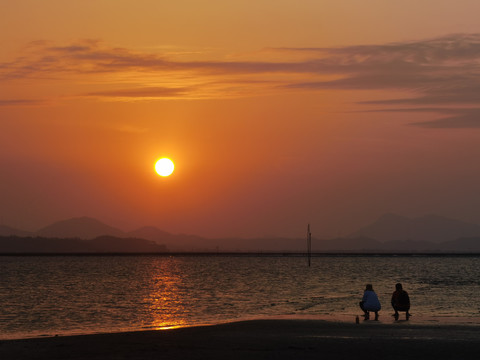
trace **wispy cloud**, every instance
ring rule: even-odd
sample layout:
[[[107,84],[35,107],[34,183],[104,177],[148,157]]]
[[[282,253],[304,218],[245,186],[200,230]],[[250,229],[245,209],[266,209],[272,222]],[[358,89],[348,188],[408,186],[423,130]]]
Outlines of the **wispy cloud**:
[[[9,106],[39,106],[44,105],[47,103],[46,102],[42,100],[22,99],[7,99],[1,100],[0,98],[0,107]]]
[[[15,61],[0,63],[0,79],[6,80],[25,79],[60,79],[68,77],[105,76],[102,82],[103,90],[93,90],[83,95],[102,98],[126,98],[130,99],[216,97],[226,94],[243,96],[248,93],[271,91],[313,91],[322,89],[368,91],[373,90],[400,91],[405,94],[405,98],[373,99],[360,104],[374,107],[375,111],[389,111],[392,106],[398,111],[416,111],[436,107],[441,117],[428,123],[415,123],[414,126],[435,127],[480,127],[480,110],[475,110],[480,98],[480,34],[455,34],[433,39],[376,45],[350,46],[331,48],[287,48],[269,49],[268,61],[206,60],[202,61],[180,60],[182,55],[171,56],[167,53],[150,53],[134,51],[129,49],[109,47],[97,40],[83,40],[63,47],[43,41],[31,43]],[[455,108],[455,115],[451,114],[451,108]],[[247,85],[251,91],[244,91]]]
[[[449,113],[453,113],[453,115],[449,116],[442,117],[434,121],[422,122],[417,122],[410,124],[412,125],[424,127],[429,128],[480,128],[480,108],[468,108],[464,109],[453,110],[443,109],[442,113],[445,115]]]
[[[117,89],[116,90],[104,91],[93,92],[85,94],[85,96],[102,97],[109,97],[132,98],[165,98],[178,97],[186,94],[192,89],[184,88],[177,88],[155,87],[143,87],[141,88]]]
[[[278,49],[282,51],[291,51],[315,54],[325,54],[329,60],[337,63],[337,72],[345,76],[332,81],[312,81],[287,84],[288,88],[319,89],[400,90],[406,91],[408,95],[404,98],[396,98],[366,101],[361,104],[385,106],[396,106],[395,111],[416,112],[432,112],[431,106],[436,106],[435,112],[441,115],[436,120],[425,122],[416,122],[411,125],[434,128],[480,128],[480,110],[472,107],[478,106],[480,95],[480,34],[458,34],[428,40],[380,45],[357,46],[328,49],[322,48]],[[388,107],[381,111],[392,111]]]

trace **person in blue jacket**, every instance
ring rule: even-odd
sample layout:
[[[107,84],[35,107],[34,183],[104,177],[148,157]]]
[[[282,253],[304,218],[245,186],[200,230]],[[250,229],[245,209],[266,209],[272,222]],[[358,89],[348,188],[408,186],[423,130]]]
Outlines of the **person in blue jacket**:
[[[369,320],[369,314],[371,311],[375,313],[375,320],[378,320],[378,313],[381,309],[381,305],[377,295],[374,291],[372,284],[367,284],[363,296],[362,301],[359,303],[360,307],[365,314],[365,320]]]

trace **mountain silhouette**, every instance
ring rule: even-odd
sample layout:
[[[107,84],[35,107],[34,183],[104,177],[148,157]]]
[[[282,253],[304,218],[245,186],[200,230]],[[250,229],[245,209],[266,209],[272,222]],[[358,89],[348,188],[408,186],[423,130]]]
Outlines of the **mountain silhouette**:
[[[32,236],[33,234],[32,232],[21,230],[8,226],[4,225],[0,225],[0,236],[17,236],[21,237],[26,236]]]
[[[54,223],[39,230],[35,233],[37,236],[55,238],[68,238],[93,239],[103,235],[106,235],[118,237],[125,237],[126,235],[124,232],[118,229],[107,225],[93,218],[87,217],[80,217],[59,221]]]
[[[209,239],[194,235],[178,234],[172,234],[152,226],[145,226],[133,231],[128,232],[127,235],[130,236],[154,241],[157,243],[166,245],[169,250],[174,251],[216,251],[218,248],[218,244],[220,240]]]
[[[383,243],[377,240],[371,238],[365,237],[360,237],[356,238],[338,238],[327,240],[316,240],[316,239],[312,241],[312,251],[335,251],[342,252],[346,251],[353,252],[360,252],[377,251],[383,247]]]
[[[312,242],[312,247],[313,251],[322,252],[346,252],[369,253],[480,253],[480,237],[464,238],[438,243],[423,241],[406,240],[402,241],[391,241],[383,242],[369,238],[362,237],[360,238],[342,238],[327,240],[316,240]]]
[[[84,254],[99,253],[163,253],[167,252],[166,247],[149,240],[133,238],[121,238],[110,236],[102,236],[89,240],[84,240],[77,238],[65,238],[27,237],[5,236],[0,236],[0,253],[9,254],[34,253],[39,253],[65,254],[72,253]]]
[[[165,252],[168,250],[165,246],[157,244],[156,242],[144,239],[132,238],[120,238],[112,236],[101,236],[92,240],[88,240],[89,246],[92,252],[120,252],[135,253],[139,252],[143,253],[160,252]]]
[[[138,229],[128,232],[127,235],[129,236],[146,239],[154,241],[159,242],[171,241],[176,236],[172,234],[157,228],[153,226],[145,226]]]
[[[441,244],[441,250],[447,252],[452,252],[450,251],[456,252],[460,251],[465,252],[480,252],[480,237],[473,237],[471,238],[460,238],[456,240],[450,241],[445,242]]]
[[[23,250],[33,252],[148,252],[229,252],[306,252],[306,240],[302,238],[259,238],[249,239],[235,238],[209,239],[194,235],[172,234],[152,226],[145,226],[132,231],[126,232],[105,224],[98,220],[88,217],[79,217],[56,222],[35,232],[22,231],[8,226],[0,226],[1,247],[4,252],[19,252]],[[344,238],[321,240],[317,238],[312,238],[312,250],[322,252],[471,252],[480,252],[480,226],[465,222],[434,215],[429,215],[416,218],[410,218],[394,214],[385,214],[372,224],[366,226]]]
[[[394,241],[405,241],[409,240],[416,241],[424,241],[438,243],[454,240],[463,237],[475,237],[480,236],[480,226],[462,221],[435,215],[428,215],[416,218],[410,218],[390,213],[382,216],[373,223],[349,235],[348,238],[367,237],[385,242]]]

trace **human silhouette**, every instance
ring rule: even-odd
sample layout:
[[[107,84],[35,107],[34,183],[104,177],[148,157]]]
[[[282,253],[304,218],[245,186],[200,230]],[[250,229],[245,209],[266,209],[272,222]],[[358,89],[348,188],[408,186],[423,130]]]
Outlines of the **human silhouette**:
[[[364,312],[365,320],[369,320],[370,311],[375,312],[375,320],[378,320],[378,312],[381,308],[381,305],[377,295],[373,289],[373,287],[371,284],[367,284],[363,296],[362,301],[359,303],[360,307]]]
[[[392,294],[391,303],[393,308],[395,312],[393,315],[397,321],[399,317],[399,311],[406,311],[406,320],[408,320],[411,315],[409,312],[410,308],[410,301],[408,293],[404,290],[401,283],[398,283],[395,285],[396,289]]]

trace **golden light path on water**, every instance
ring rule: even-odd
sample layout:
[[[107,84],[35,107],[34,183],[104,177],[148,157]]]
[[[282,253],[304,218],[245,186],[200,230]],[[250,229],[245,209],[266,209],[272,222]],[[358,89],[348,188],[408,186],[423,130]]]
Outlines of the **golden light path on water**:
[[[151,281],[152,286],[150,294],[143,301],[148,304],[151,321],[149,327],[158,330],[164,330],[188,326],[189,324],[186,315],[188,312],[185,306],[181,288],[182,279],[176,271],[175,265],[170,268],[166,266],[161,266],[161,269],[153,269]]]

